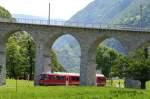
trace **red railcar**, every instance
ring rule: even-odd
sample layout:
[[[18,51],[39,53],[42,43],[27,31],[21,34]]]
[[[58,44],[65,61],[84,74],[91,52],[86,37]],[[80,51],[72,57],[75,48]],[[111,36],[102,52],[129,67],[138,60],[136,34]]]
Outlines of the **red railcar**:
[[[48,86],[55,85],[79,85],[80,79],[80,75],[76,73],[45,73],[41,74],[41,77],[39,82],[41,86],[42,85]],[[96,80],[97,86],[105,86],[106,82],[106,79],[104,75],[100,74],[96,74]]]

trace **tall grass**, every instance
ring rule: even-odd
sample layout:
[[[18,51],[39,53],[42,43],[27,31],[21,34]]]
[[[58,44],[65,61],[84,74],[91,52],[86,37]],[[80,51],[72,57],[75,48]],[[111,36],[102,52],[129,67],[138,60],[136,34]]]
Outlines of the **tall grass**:
[[[145,90],[135,89],[114,88],[115,87],[86,87],[68,86],[50,86],[46,87],[42,86],[35,87],[33,86],[33,82],[29,81],[24,81],[22,80],[17,82],[18,84],[18,89],[16,93],[15,86],[15,80],[7,80],[7,85],[2,87],[0,87],[0,99],[150,99],[150,91],[149,89]],[[149,86],[149,83],[148,84]]]

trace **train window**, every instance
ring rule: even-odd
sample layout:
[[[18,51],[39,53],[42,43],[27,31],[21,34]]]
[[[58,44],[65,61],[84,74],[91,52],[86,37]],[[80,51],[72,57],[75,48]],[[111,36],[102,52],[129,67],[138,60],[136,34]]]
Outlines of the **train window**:
[[[65,77],[63,76],[49,76],[49,80],[65,80]]]
[[[96,78],[100,81],[102,81],[106,79],[101,77],[100,77]]]
[[[72,77],[72,80],[75,81],[79,81],[80,80],[79,77]]]
[[[55,80],[56,79],[55,76],[49,76],[49,80]]]
[[[64,80],[66,78],[63,76],[56,76],[56,80]]]
[[[46,74],[41,74],[41,78],[39,79],[44,80],[48,77],[47,76]]]

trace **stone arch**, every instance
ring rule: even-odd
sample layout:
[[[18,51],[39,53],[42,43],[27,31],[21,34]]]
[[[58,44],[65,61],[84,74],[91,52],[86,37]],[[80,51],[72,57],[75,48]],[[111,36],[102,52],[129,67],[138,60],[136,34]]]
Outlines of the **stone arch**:
[[[45,45],[45,51],[46,49],[45,53],[46,51],[45,56],[47,56],[46,62],[47,60],[51,60],[50,59],[49,53],[52,49],[54,45],[57,41],[58,40],[62,38],[62,37],[66,37],[72,39],[74,40],[72,41],[75,41],[79,46],[79,51],[80,49],[79,55],[79,59],[81,55],[81,50],[79,41],[78,40],[75,35],[72,34],[74,33],[70,33],[60,32],[61,33],[57,33],[53,35],[50,35],[50,36],[48,40],[45,44],[44,47]],[[80,66],[80,58],[79,60],[79,68]],[[47,63],[46,64],[51,64],[49,63],[51,62]],[[59,52],[59,49],[58,50]],[[48,66],[49,65],[47,65],[47,66]],[[48,59],[48,58],[49,58],[49,59]]]
[[[32,32],[34,31],[22,30],[10,30],[12,31],[7,31],[9,32],[5,33],[4,39],[5,43],[11,35],[17,33],[21,32],[25,32],[30,35],[30,36],[33,40],[35,43],[36,38],[34,34],[36,34]]]
[[[30,37],[35,45],[35,49],[33,50],[36,50],[36,42],[32,34],[34,34],[29,31],[19,30],[12,30],[14,31],[10,31],[5,34],[4,38],[5,42],[5,47],[6,45],[6,44],[10,36],[16,33],[20,33],[18,34],[22,33],[20,34],[25,33],[29,35],[29,39]],[[33,70],[35,66],[34,64],[34,67],[32,67]],[[31,72],[34,73],[34,72],[35,71]],[[29,32],[30,32],[30,33],[29,34]],[[6,49],[5,48],[5,50],[6,50]],[[27,76],[26,75],[26,77],[27,77]],[[30,77],[30,76],[29,75],[29,77]]]
[[[49,46],[48,49],[51,49],[56,40],[65,35],[68,35],[75,39],[79,44],[80,46],[80,38],[77,37],[79,36],[75,35],[77,34],[72,32],[73,33],[67,33],[69,32],[61,31],[63,32],[59,32],[53,33],[51,36],[50,34],[45,44],[45,46]]]
[[[92,42],[92,44],[90,46],[88,51],[88,53],[91,53],[90,57],[92,57],[92,59],[94,59],[94,61],[96,56],[95,55],[96,55],[96,50],[99,44],[104,41],[105,39],[109,38],[109,36],[106,36],[106,35],[105,36],[101,36],[96,38],[96,40],[94,42]],[[92,52],[92,53],[91,52]]]
[[[0,43],[0,65],[2,65],[2,69],[1,74],[2,74],[0,80],[0,85],[2,85],[6,84],[6,43],[8,39],[10,36],[11,35],[17,32],[22,31],[24,30],[21,30],[17,29],[19,30],[15,29],[3,29],[5,30],[0,30],[0,40],[1,38]],[[34,37],[32,36],[31,36],[33,40],[34,42]],[[30,32],[27,31],[28,35]],[[31,34],[33,34],[32,32]]]
[[[132,55],[135,55],[135,52],[139,50],[144,50],[146,47],[148,50],[148,54],[150,51],[150,40],[146,40],[145,42],[141,42],[136,46],[135,47],[130,53],[129,53],[132,58]],[[150,56],[149,54],[148,57]]]
[[[92,86],[94,85],[95,87],[96,83],[96,60],[95,56],[96,52],[95,54],[96,49],[96,45],[98,45],[100,41],[104,40],[107,36],[100,33],[91,33],[88,35],[80,35],[81,37],[81,60],[80,75],[80,85],[87,86]]]
[[[96,83],[96,50],[99,44],[103,42],[105,40],[113,37],[113,36],[105,35],[98,35],[100,36],[96,36],[98,37],[90,43],[89,46],[89,47],[85,56],[89,58],[86,59],[87,63],[86,62],[87,67],[84,67],[88,70],[86,71],[88,76],[87,78],[87,84],[87,85],[91,85],[95,85],[93,84]],[[83,85],[86,85],[86,84],[84,84],[84,81],[83,84]],[[115,39],[117,40],[119,41],[117,38]],[[114,37],[115,38],[115,35]]]
[[[148,41],[144,41],[146,42],[142,43],[138,46],[136,46],[136,48],[132,51],[138,50],[136,49],[143,48],[150,47],[150,40]]]
[[[97,37],[97,39],[93,42],[92,43],[90,46],[89,50],[87,50],[89,51],[87,52],[92,54],[89,56],[93,57],[91,58],[95,60],[96,55],[95,57],[96,54],[96,50],[99,45],[100,44],[109,39],[113,39],[118,42],[120,43],[123,48],[125,52],[123,55],[126,55],[127,53],[123,45],[122,46],[122,42],[119,40],[121,39],[119,39],[115,36],[111,36],[107,35],[109,36],[103,35],[105,36],[101,36]],[[91,52],[92,52],[93,53],[91,53]]]

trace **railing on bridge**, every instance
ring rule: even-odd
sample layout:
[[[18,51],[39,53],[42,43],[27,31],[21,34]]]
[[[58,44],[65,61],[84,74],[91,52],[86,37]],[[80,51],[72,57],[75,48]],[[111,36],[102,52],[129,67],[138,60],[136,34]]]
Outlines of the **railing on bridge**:
[[[95,23],[84,23],[69,21],[64,21],[50,20],[51,21],[47,20],[33,19],[31,19],[17,18],[13,20],[3,19],[5,18],[1,19],[0,17],[0,22],[3,22],[16,23],[32,24],[44,25],[48,25],[61,26],[73,27],[88,28],[104,29],[110,29],[121,30],[125,30],[140,31],[150,31],[150,28],[141,28],[137,26],[137,27],[131,25],[131,26],[123,24],[115,24],[107,25]]]

